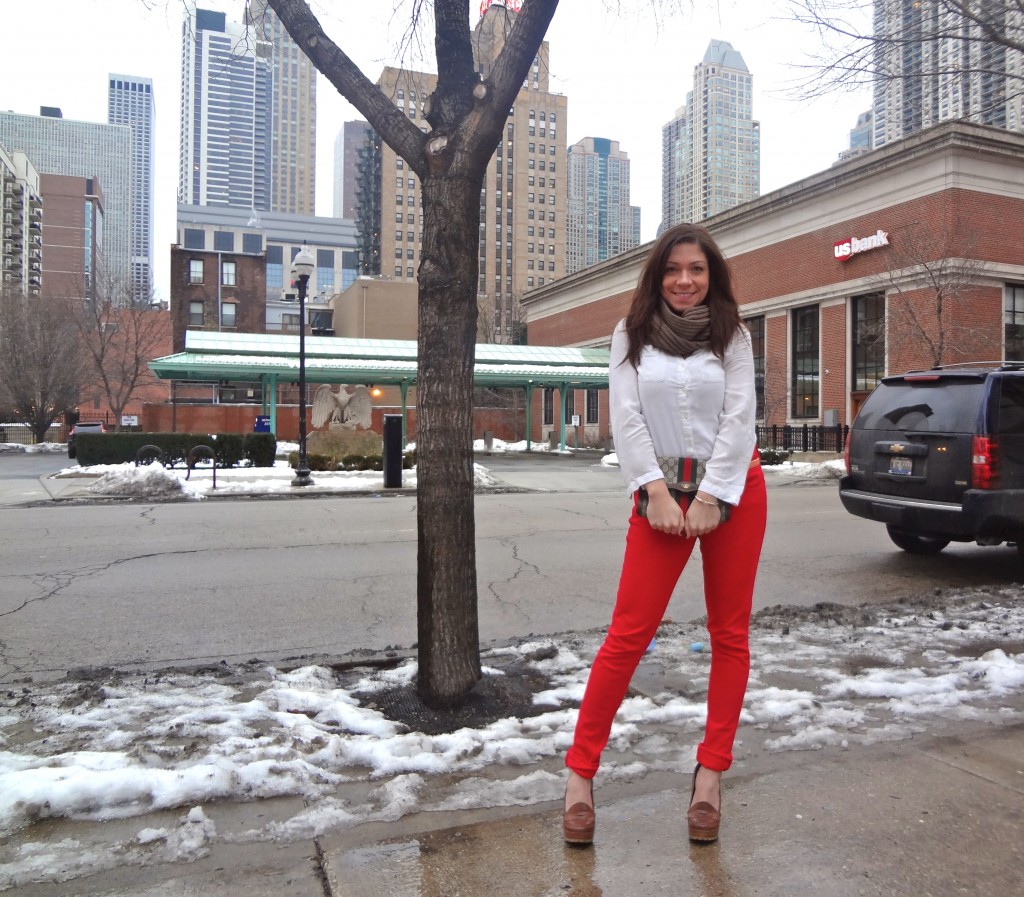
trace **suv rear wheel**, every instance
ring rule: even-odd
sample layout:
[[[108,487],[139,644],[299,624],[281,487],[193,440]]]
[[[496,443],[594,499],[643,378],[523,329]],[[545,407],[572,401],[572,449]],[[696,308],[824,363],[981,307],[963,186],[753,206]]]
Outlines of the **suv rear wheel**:
[[[922,555],[931,555],[939,553],[949,544],[950,540],[945,538],[924,535],[908,531],[892,525],[887,525],[887,532],[893,543],[908,553]]]

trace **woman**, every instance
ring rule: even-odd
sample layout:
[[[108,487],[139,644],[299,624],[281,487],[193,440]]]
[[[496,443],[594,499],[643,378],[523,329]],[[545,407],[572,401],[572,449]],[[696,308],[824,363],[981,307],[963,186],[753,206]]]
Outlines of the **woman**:
[[[697,842],[717,840],[721,815],[721,774],[731,766],[733,745],[749,673],[748,633],[753,589],[766,523],[766,492],[755,445],[755,391],[753,357],[749,335],[741,322],[727,263],[706,229],[683,223],[665,232],[656,242],[644,266],[626,318],[614,329],[609,370],[611,418],[619,464],[634,502],[619,587],[610,629],[592,667],[566,764],[569,768],[563,825],[567,843],[591,844],[595,825],[592,784],[616,714],[637,665],[654,636],[678,580],[698,538],[701,544],[711,659],[705,734],[697,753],[688,819],[689,837]],[[683,485],[670,491],[666,475]]]

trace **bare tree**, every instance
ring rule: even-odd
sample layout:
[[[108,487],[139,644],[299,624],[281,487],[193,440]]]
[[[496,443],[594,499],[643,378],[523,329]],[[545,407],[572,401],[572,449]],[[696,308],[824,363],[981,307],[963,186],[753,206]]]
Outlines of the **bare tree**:
[[[490,13],[506,15],[504,44],[492,66],[481,76],[474,58],[469,2],[462,0],[412,0],[408,35],[426,27],[426,11],[432,11],[437,87],[425,104],[429,131],[422,133],[326,34],[305,0],[268,0],[290,35],[312,62],[418,176],[422,186],[423,240],[419,277],[418,502],[418,693],[429,706],[453,705],[466,696],[480,678],[473,497],[472,412],[474,347],[477,333],[477,289],[480,192],[488,162],[506,128],[508,116],[557,7],[559,0],[525,0],[518,15],[496,7]]]
[[[992,332],[978,329],[970,312],[970,303],[980,281],[984,280],[984,263],[973,257],[971,236],[964,224],[940,233],[926,221],[916,221],[893,233],[889,268],[875,279],[875,286],[886,293],[887,312],[884,324],[890,367],[903,369],[920,365],[937,366],[982,352],[992,341]]]
[[[97,291],[99,298],[69,304],[69,316],[79,335],[84,358],[84,377],[104,398],[115,419],[115,428],[120,430],[123,411],[142,389],[158,381],[147,364],[170,342],[168,313],[150,302],[131,302],[131,287],[119,283],[116,279],[106,278]]]
[[[886,15],[882,0],[789,0],[793,18],[817,30],[823,49],[812,59],[811,72],[803,87],[807,93],[815,94],[867,84],[883,85],[922,78],[921,58],[926,55],[929,75],[949,78],[971,73],[1006,79],[1006,84],[989,98],[980,97],[972,112],[986,112],[986,103],[1003,102],[1012,97],[1005,92],[1008,84],[1012,95],[1019,96],[1024,86],[1024,68],[1006,63],[1004,54],[991,52],[993,47],[1024,54],[1024,0],[925,0],[897,7],[893,15]]]
[[[497,306],[495,297],[489,294],[480,294],[478,301],[478,316],[477,343],[520,344],[525,343],[527,320],[522,300],[524,296],[519,292],[513,292],[508,298],[507,304],[501,310]]]
[[[0,294],[0,403],[11,408],[17,416],[31,427],[36,442],[43,442],[50,426],[60,415],[76,407],[81,380],[81,353],[76,329],[68,318],[63,301],[44,297],[27,298],[17,292],[4,290]]]

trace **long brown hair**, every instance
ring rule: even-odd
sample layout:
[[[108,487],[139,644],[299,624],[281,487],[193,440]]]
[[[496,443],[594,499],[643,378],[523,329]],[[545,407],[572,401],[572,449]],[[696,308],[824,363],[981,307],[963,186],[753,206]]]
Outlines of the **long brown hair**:
[[[698,225],[683,223],[666,230],[656,241],[649,254],[640,275],[625,322],[625,328],[629,347],[627,357],[634,367],[638,366],[642,347],[650,341],[652,321],[662,300],[662,280],[669,256],[676,245],[683,243],[697,244],[708,260],[709,286],[705,301],[710,311],[710,348],[717,357],[723,358],[726,349],[741,324],[738,304],[733,291],[731,275],[727,261],[708,231]]]

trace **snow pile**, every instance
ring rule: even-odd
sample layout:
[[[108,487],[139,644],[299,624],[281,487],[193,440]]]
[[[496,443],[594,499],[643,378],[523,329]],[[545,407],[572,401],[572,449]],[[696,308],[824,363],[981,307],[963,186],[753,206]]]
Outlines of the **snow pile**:
[[[66,451],[67,447],[65,443],[57,443],[47,442],[35,444],[28,444],[0,442],[0,453],[62,453]]]
[[[259,836],[291,837],[427,809],[530,803],[553,796],[591,661],[603,635],[596,632],[537,640],[484,652],[486,676],[498,677],[529,669],[549,684],[533,694],[533,715],[511,716],[441,734],[426,734],[385,716],[388,695],[413,681],[413,660],[385,670],[362,668],[340,674],[319,665],[284,671],[258,663],[210,674],[112,675],[105,683],[69,681],[46,686],[12,688],[0,701],[0,836],[50,817],[105,820],[227,799],[246,801],[295,794],[311,802],[301,817]],[[995,599],[964,601],[951,610],[883,612],[860,625],[818,617],[782,626],[778,619],[756,622],[750,639],[754,663],[737,745],[737,760],[756,747],[773,751],[867,744],[910,737],[928,722],[1011,722],[1024,718],[1024,605],[1010,592]],[[601,776],[633,778],[652,770],[686,771],[702,733],[710,658],[701,625],[664,623],[616,719]],[[351,804],[338,797],[359,782],[380,782],[367,800],[365,784]]]
[[[102,474],[96,482],[90,486],[88,491],[98,495],[157,500],[184,498],[191,500],[201,500],[205,497],[203,488],[189,482],[172,470],[168,470],[157,464],[136,467],[132,465],[116,465],[117,469]]]

